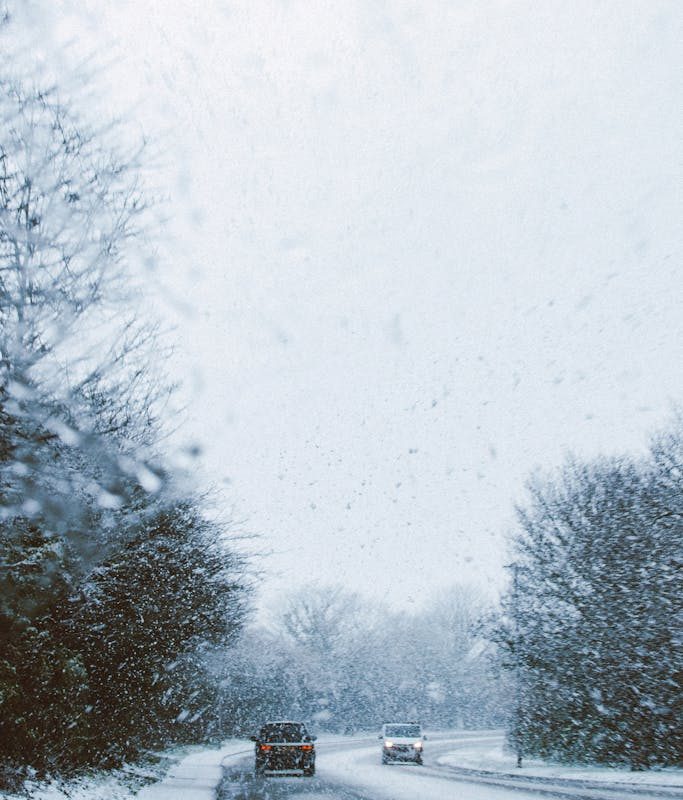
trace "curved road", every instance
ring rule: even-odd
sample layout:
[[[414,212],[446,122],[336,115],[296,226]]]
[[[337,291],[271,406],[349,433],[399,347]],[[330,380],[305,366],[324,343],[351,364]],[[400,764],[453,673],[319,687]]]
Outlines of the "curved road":
[[[317,775],[311,779],[298,776],[277,776],[255,777],[253,770],[253,751],[224,759],[224,778],[218,793],[218,800],[541,800],[548,798],[564,800],[683,800],[683,788],[641,785],[637,787],[601,783],[537,777],[521,774],[497,774],[476,770],[462,769],[438,763],[439,757],[457,750],[461,746],[478,741],[493,744],[501,739],[499,734],[464,732],[430,736],[425,746],[424,766],[409,764],[381,765],[379,743],[375,737],[322,741],[317,746]]]

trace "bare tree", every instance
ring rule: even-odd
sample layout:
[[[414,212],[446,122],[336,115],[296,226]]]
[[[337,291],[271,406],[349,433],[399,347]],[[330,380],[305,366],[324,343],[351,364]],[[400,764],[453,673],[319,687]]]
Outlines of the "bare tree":
[[[67,358],[69,342],[97,306],[99,323],[107,323],[106,307],[110,314],[125,288],[127,275],[121,268],[125,243],[139,233],[137,224],[144,207],[132,159],[124,163],[98,145],[98,132],[89,132],[59,100],[56,89],[27,89],[9,80],[0,80],[0,123],[3,133],[0,150],[0,316],[2,335],[0,346],[6,369],[20,381],[39,374],[35,367],[49,356]]]
[[[341,645],[346,643],[357,626],[358,619],[362,616],[360,597],[339,586],[323,586],[309,585],[289,596],[280,618],[281,627],[291,640],[309,652],[318,656],[330,656]]]
[[[130,258],[131,245],[140,238],[146,207],[139,179],[139,151],[121,155],[111,145],[110,128],[91,128],[60,98],[56,87],[41,88],[0,75],[0,398],[6,417],[3,431],[12,475],[20,496],[50,485],[44,474],[53,460],[38,455],[52,437],[61,443],[61,450],[79,449],[68,458],[95,463],[83,483],[101,487],[96,494],[104,505],[115,503],[118,490],[131,481],[146,488],[159,484],[142,461],[159,435],[158,412],[173,389],[150,358],[164,354],[155,322],[140,319],[133,300],[142,281]],[[46,497],[35,497],[38,507],[47,508]]]

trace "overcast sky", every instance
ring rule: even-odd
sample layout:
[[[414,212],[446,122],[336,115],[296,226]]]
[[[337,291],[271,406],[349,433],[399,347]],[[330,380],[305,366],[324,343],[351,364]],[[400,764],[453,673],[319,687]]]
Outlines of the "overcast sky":
[[[275,605],[282,591],[311,580],[341,583],[402,608],[419,602],[438,587],[463,580],[494,589],[500,585],[514,505],[532,468],[553,468],[568,451],[581,455],[640,451],[682,395],[681,122],[680,48],[683,6],[676,0],[383,2],[131,0],[62,1],[40,19],[57,41],[73,36],[77,52],[95,51],[110,64],[97,89],[104,108],[113,113],[128,110],[147,135],[161,144],[167,164],[158,170],[173,216],[154,279],[163,290],[162,312],[177,325],[178,369],[191,412],[182,437],[202,444],[205,472],[269,551],[262,603]]]

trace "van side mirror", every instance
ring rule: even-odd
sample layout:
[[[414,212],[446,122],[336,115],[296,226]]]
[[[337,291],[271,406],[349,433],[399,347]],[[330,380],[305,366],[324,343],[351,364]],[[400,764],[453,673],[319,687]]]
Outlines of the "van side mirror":
[[[258,741],[258,737],[255,735],[251,735],[249,738],[251,741],[256,742]]]
[[[381,739],[379,740],[383,739],[383,735],[381,733],[378,737],[378,739]]]

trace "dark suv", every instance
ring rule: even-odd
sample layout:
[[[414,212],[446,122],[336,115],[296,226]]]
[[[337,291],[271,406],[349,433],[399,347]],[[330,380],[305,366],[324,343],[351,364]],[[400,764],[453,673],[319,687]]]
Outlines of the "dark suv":
[[[304,724],[300,722],[286,721],[267,722],[261,727],[257,735],[250,737],[255,743],[255,770],[258,775],[267,772],[300,772],[307,777],[315,774],[315,748],[313,743],[316,737],[309,734]]]

